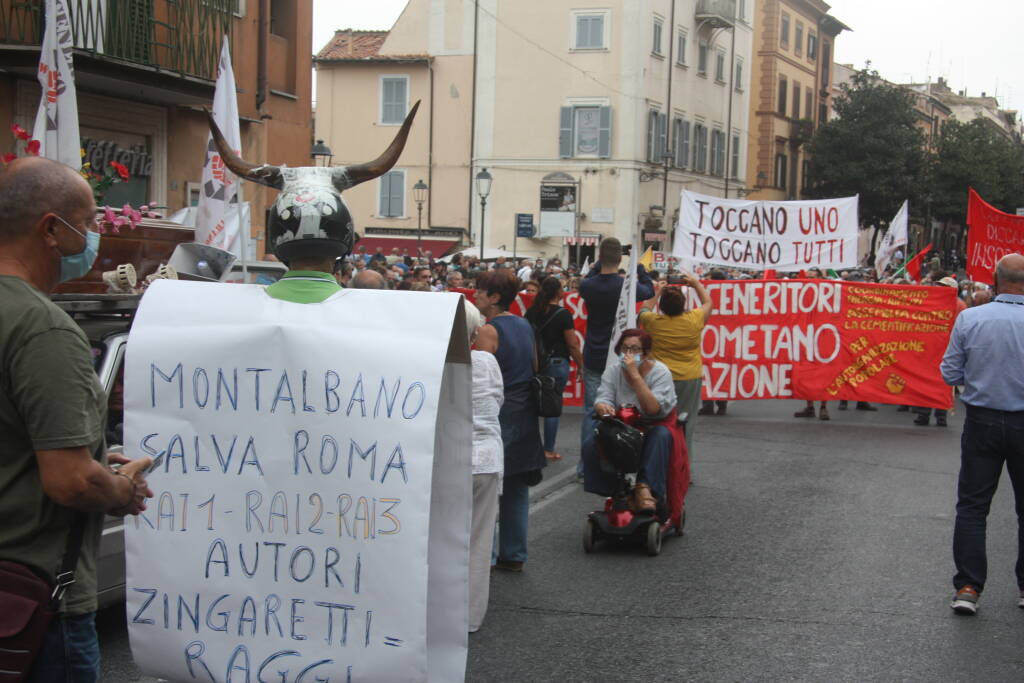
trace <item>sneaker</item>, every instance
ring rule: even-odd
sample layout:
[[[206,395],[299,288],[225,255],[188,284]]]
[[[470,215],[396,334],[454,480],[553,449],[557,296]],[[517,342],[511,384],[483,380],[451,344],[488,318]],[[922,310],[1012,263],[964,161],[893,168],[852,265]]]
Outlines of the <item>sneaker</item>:
[[[815,409],[812,407],[808,407],[800,411],[795,412],[794,415],[795,418],[815,418]]]
[[[506,571],[516,573],[522,573],[524,566],[524,562],[503,560],[498,559],[493,566],[497,570]]]
[[[951,607],[956,613],[966,615],[976,615],[978,607],[977,604],[979,596],[978,591],[972,586],[966,585],[957,591],[951,604]]]
[[[1019,595],[1018,606],[1019,608],[1024,609],[1024,590],[1021,590]]]
[[[913,422],[914,425],[922,426],[926,426],[930,423],[930,419],[928,415],[918,415]]]
[[[828,412],[827,408],[823,406],[819,410],[819,420],[826,421],[830,420],[829,412]]]

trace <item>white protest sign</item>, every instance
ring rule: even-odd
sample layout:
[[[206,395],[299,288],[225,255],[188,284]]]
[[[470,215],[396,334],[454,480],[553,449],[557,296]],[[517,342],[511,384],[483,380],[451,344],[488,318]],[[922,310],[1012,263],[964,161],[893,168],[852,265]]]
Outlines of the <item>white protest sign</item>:
[[[345,289],[321,304],[302,305],[272,299],[261,286],[159,281],[148,289],[132,328],[127,354],[125,448],[130,457],[151,455],[158,461],[148,479],[155,496],[142,516],[126,521],[127,617],[134,660],[148,674],[175,681],[462,681],[466,670],[468,545],[471,508],[471,376],[461,296]]]
[[[880,276],[892,260],[898,249],[908,244],[908,201],[905,201],[889,225],[876,251],[875,265],[876,271]]]
[[[636,303],[637,291],[637,266],[631,263],[623,280],[612,329],[609,345],[606,366],[616,360],[615,347],[625,330],[635,328],[637,324]]]
[[[788,201],[753,201],[718,198],[682,190],[680,215],[672,254],[687,262],[699,261],[712,264],[753,269],[798,270],[812,267],[837,269],[857,266],[858,214],[858,197],[818,200]]]

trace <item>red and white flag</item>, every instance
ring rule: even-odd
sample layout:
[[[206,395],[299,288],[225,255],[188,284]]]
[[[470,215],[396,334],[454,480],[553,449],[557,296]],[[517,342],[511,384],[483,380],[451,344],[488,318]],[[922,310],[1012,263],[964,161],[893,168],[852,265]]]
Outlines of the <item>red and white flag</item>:
[[[76,94],[72,61],[73,40],[69,16],[63,0],[45,0],[45,25],[37,77],[42,88],[42,93],[33,131],[33,138],[40,142],[39,155],[65,164],[77,170],[82,167],[81,146]]]
[[[216,148],[211,134],[208,139],[195,227],[197,242],[220,248],[232,252],[237,257],[243,257],[243,238],[249,234],[249,227],[246,221],[227,221],[229,211],[238,201],[239,180],[227,167]],[[241,151],[241,143],[237,99],[228,39],[225,35],[219,62],[212,114],[231,149],[238,155]]]

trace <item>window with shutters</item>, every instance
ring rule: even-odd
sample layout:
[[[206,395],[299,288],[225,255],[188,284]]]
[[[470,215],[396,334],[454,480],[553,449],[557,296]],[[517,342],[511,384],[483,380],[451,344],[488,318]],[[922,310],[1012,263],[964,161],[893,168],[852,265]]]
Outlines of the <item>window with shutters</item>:
[[[609,16],[607,11],[580,11],[572,13],[573,39],[573,49],[579,50],[598,49],[607,49],[607,28]]]
[[[715,65],[715,81],[719,83],[725,83],[725,52],[717,49],[715,57],[716,60]]]
[[[648,120],[647,161],[651,163],[662,163],[667,149],[667,115],[654,110],[650,110]]]
[[[821,71],[822,75],[822,81],[821,86],[823,90],[827,89],[829,87],[830,79],[831,55],[830,44],[826,42],[822,42],[822,67]]]
[[[793,91],[792,110],[791,115],[793,119],[800,119],[801,93],[801,86],[797,83],[793,83]]]
[[[808,32],[807,58],[812,61],[816,60],[817,56],[817,37],[814,32]]]
[[[608,158],[611,154],[611,108],[606,106],[591,105],[562,106],[560,114],[559,153],[560,158]]]
[[[775,175],[774,182],[776,187],[784,190],[786,189],[787,165],[787,158],[785,154],[777,152],[775,160]]]
[[[786,116],[787,108],[788,80],[784,77],[780,77],[778,91],[777,111],[780,116]]]
[[[724,132],[720,130],[713,130],[711,136],[711,174],[718,176],[724,176],[726,167],[726,136]]]
[[[694,155],[693,170],[699,172],[705,172],[707,168],[708,129],[702,124],[694,124]]]
[[[690,141],[691,129],[690,122],[680,118],[675,118],[673,126],[673,139],[675,147],[674,152],[674,165],[679,168],[687,168],[689,165],[690,153]]]
[[[731,176],[734,180],[739,178],[740,148],[740,137],[737,135],[733,135],[732,139],[731,154]]]
[[[662,55],[662,44],[663,24],[663,20],[656,16],[653,20],[652,47],[652,53],[656,55]]]
[[[687,50],[687,33],[684,31],[679,31],[677,35],[677,43],[676,56],[677,64],[683,66],[687,64],[686,54]]]
[[[735,65],[734,84],[734,89],[738,92],[743,92],[743,60],[738,57]]]
[[[737,10],[737,19],[742,22],[746,22],[746,0],[739,0]]]
[[[380,177],[379,184],[379,217],[404,217],[405,170],[391,170]]]
[[[709,51],[708,43],[700,40],[698,48],[698,63],[697,67],[698,75],[706,76],[708,64],[708,49]]]
[[[797,56],[801,56],[802,52],[804,31],[804,25],[800,22],[796,22],[794,34],[794,51]]]
[[[407,113],[408,105],[408,76],[382,76],[380,80],[381,97],[380,116],[380,124],[385,125],[398,125],[402,124]]]
[[[790,35],[790,17],[787,13],[783,12],[781,16],[780,37],[780,45],[784,48],[788,48]]]
[[[813,87],[808,87],[805,92],[805,116],[808,118],[812,118],[814,115],[813,104]]]

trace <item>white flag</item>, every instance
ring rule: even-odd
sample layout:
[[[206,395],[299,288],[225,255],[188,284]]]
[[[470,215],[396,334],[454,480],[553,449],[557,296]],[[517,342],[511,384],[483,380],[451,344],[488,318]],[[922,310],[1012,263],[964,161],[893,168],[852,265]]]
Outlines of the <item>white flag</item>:
[[[45,28],[37,77],[42,87],[42,93],[33,131],[33,138],[40,142],[39,155],[65,164],[77,170],[82,167],[81,144],[72,59],[73,42],[69,17],[63,0],[46,0]],[[102,173],[104,169],[95,169]]]
[[[248,234],[248,226],[226,220],[229,207],[237,202],[239,180],[225,165],[210,134],[208,141],[202,177],[202,186],[197,210],[196,227],[196,241],[232,252],[238,257],[243,257],[241,233]],[[237,100],[228,39],[225,35],[219,63],[212,114],[227,143],[236,154],[240,154],[241,146]]]
[[[589,256],[587,256],[580,269],[579,273],[579,277],[585,277],[589,272],[591,267],[590,260]]]
[[[637,284],[636,266],[631,263],[626,276],[624,277],[610,339],[606,366],[614,361],[616,357],[614,349],[625,330],[635,328],[637,324],[636,306]]]
[[[905,201],[887,229],[876,252],[875,265],[876,272],[881,276],[887,266],[892,260],[893,256],[900,247],[905,247],[908,242],[908,202]]]

